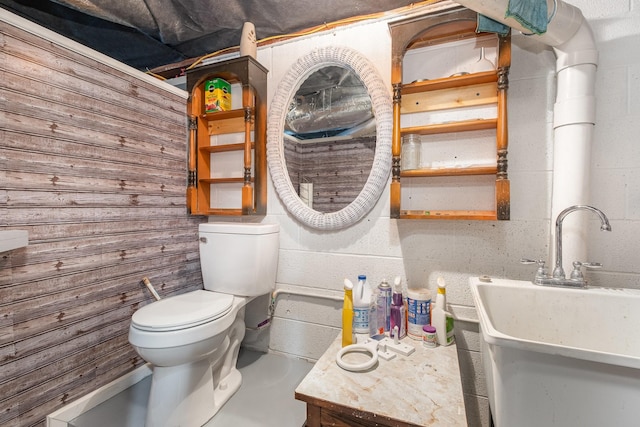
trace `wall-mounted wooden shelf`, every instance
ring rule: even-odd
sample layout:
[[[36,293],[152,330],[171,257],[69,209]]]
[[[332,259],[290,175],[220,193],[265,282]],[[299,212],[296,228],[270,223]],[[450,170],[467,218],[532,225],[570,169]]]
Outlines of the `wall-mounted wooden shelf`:
[[[508,220],[510,215],[510,186],[507,174],[507,151],[508,143],[507,120],[507,78],[511,60],[510,45],[510,36],[495,36],[497,43],[497,69],[472,73],[463,73],[426,80],[419,80],[408,83],[403,83],[403,62],[408,49],[415,47],[422,47],[479,37],[475,32],[477,14],[470,10],[461,8],[450,12],[422,17],[416,17],[390,24],[392,43],[392,81],[394,92],[394,126],[392,152],[393,160],[391,191],[391,217],[403,219],[453,219],[476,220]],[[428,135],[461,133],[454,138],[464,139],[467,132],[488,130],[495,131],[496,149],[496,164],[492,165],[462,167],[422,168],[401,171],[402,137],[409,134]],[[426,205],[424,209],[402,208],[402,182],[417,178],[477,176],[495,175],[495,210],[432,210]],[[464,109],[467,116],[446,120],[401,126],[402,116],[415,113],[428,114],[445,111],[454,112]],[[468,118],[469,109],[490,107],[495,109],[495,117]],[[428,193],[429,188],[420,189]]]
[[[461,176],[465,175],[469,176],[478,175],[495,175],[497,172],[497,166],[476,166],[472,167],[439,168],[425,168],[401,171],[399,176],[408,178],[415,177],[427,177],[450,176]]]
[[[415,210],[403,210],[401,213],[401,218],[406,219],[421,219],[444,220],[458,219],[459,220],[496,220],[498,219],[495,211],[477,211],[451,210],[449,211],[441,210],[421,211]]]
[[[188,103],[188,113],[190,118],[189,171],[187,197],[187,205],[190,213],[196,215],[265,215],[267,203],[266,160],[266,122],[267,70],[252,57],[245,56],[218,63],[195,68],[187,72],[187,89],[190,95]],[[232,110],[206,113],[204,109],[204,82],[214,78],[221,78],[234,85],[239,84],[242,89],[242,108],[236,108]],[[237,176],[218,177],[214,159],[222,153],[243,152],[241,160],[235,167],[239,172]],[[239,185],[238,207],[220,206],[212,194],[218,187],[232,184]],[[233,134],[242,135],[243,142],[211,145],[211,138]]]
[[[495,129],[497,124],[497,119],[471,119],[473,120],[455,121],[404,128],[401,128],[400,132],[402,136],[409,134],[431,135],[434,134],[446,133],[463,132],[480,130]]]
[[[245,147],[245,143],[236,143],[234,144],[226,144],[214,146],[199,147],[200,151],[212,153],[226,152],[235,151],[242,151]],[[255,144],[251,141],[251,148],[253,149],[255,148]]]

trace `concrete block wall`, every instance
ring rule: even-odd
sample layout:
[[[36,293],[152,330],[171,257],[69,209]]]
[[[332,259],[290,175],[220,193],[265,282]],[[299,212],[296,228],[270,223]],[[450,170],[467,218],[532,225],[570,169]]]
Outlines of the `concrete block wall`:
[[[528,280],[535,274],[532,267],[518,264],[521,257],[546,258],[550,249],[550,212],[553,148],[553,106],[555,99],[555,57],[552,51],[531,38],[514,33],[509,95],[509,175],[511,182],[511,221],[501,222],[395,220],[389,218],[389,192],[387,188],[370,214],[357,224],[342,231],[324,232],[305,228],[288,215],[270,182],[267,221],[281,224],[281,244],[277,287],[340,295],[344,277],[353,278],[364,272],[373,284],[400,274],[411,286],[435,289],[435,279],[441,274],[448,282],[448,300],[457,318],[457,340],[469,426],[489,426],[489,413],[481,361],[478,328],[468,284],[468,277],[482,274]],[[608,214],[613,226],[613,233],[600,233],[596,223],[589,223],[589,260],[602,262],[605,267],[597,273],[588,272],[588,278],[595,284],[640,288],[640,272],[636,252],[640,228],[640,147],[636,135],[640,134],[640,34],[640,0],[614,0],[610,2],[571,0],[571,4],[580,8],[593,28],[600,52],[597,86],[597,124],[592,151],[591,202]],[[272,351],[316,360],[340,330],[340,301],[281,294],[272,326],[264,331],[248,333],[246,343]],[[270,101],[283,75],[294,61],[315,47],[329,45],[351,46],[371,59],[390,88],[390,40],[386,22],[378,21],[339,29],[306,38],[275,45],[259,50],[258,58],[269,70]],[[248,316],[248,325],[256,324],[266,313],[266,299],[252,302],[253,313]]]

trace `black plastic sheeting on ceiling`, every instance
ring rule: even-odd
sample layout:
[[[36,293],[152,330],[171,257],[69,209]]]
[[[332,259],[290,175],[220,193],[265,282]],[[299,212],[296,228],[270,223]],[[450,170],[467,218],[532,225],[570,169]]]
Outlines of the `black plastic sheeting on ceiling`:
[[[140,70],[146,70],[202,56],[225,48],[239,45],[243,22],[252,22],[255,26],[258,39],[292,33],[318,25],[356,16],[392,10],[414,3],[406,0],[170,0],[60,0],[56,2],[45,0],[0,0],[0,6],[5,9]]]

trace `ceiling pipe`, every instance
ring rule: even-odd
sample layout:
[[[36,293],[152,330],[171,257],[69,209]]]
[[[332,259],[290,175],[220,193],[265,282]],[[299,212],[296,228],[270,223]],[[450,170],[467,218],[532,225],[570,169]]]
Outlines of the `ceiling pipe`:
[[[554,113],[553,181],[550,225],[551,235],[550,249],[554,247],[553,242],[555,238],[555,217],[568,206],[589,204],[590,155],[595,121],[595,82],[598,54],[594,37],[591,29],[578,8],[562,1],[546,0],[550,18],[546,33],[539,35],[530,35],[543,43],[552,47],[556,56],[557,90]],[[577,216],[565,225],[563,242],[564,250],[565,270],[570,271],[571,261],[586,261],[586,237],[583,233],[586,218]],[[531,33],[513,18],[505,18],[509,0],[455,0],[460,4],[526,34]]]

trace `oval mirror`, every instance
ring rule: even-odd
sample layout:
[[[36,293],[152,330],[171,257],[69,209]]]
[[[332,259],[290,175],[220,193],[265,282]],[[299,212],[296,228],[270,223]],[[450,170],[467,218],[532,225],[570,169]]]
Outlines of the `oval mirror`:
[[[299,59],[284,76],[277,89],[269,110],[267,136],[267,160],[276,191],[290,213],[304,224],[315,229],[332,230],[344,228],[357,222],[372,209],[386,186],[391,165],[392,104],[386,86],[371,62],[355,50],[345,47],[323,47],[315,50]],[[313,192],[314,179],[322,175],[322,166],[325,174],[365,176],[360,183],[352,176],[350,185],[336,189],[322,190],[333,195],[314,198],[320,191]],[[299,153],[325,151],[309,161],[300,160]],[[329,168],[332,163],[344,164],[341,169]],[[304,164],[317,164],[313,171]],[[357,151],[359,155],[345,154],[344,147],[353,154]],[[350,192],[351,198],[343,199]],[[358,164],[360,158],[365,162]]]

